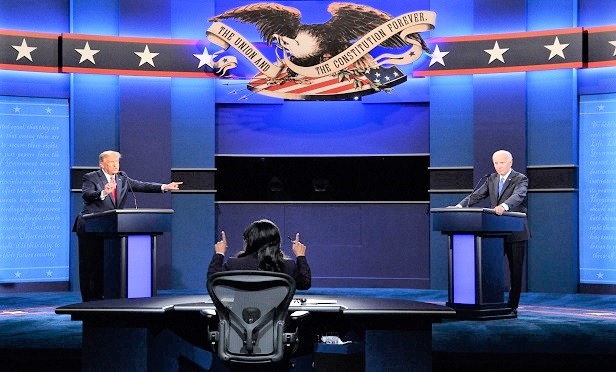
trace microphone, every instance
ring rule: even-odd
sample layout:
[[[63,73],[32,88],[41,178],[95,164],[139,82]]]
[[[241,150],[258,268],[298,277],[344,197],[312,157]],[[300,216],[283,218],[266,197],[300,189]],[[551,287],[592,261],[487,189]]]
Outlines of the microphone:
[[[128,177],[125,172],[121,171],[119,171],[118,174],[123,177],[125,178],[125,182],[128,184],[129,190],[130,190],[134,200],[134,206],[136,210],[137,208],[137,201],[136,197],[129,180],[128,181]]]
[[[491,175],[490,173],[486,173],[481,177],[475,186],[470,194],[469,194],[467,202],[467,207],[469,207],[471,199],[471,197],[476,190],[477,190],[484,179],[486,179]]]

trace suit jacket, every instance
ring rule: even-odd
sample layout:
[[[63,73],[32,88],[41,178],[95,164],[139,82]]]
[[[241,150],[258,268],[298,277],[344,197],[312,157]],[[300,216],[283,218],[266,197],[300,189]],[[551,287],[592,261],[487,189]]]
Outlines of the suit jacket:
[[[240,257],[231,257],[224,261],[224,255],[220,254],[214,254],[208,268],[208,277],[215,273],[224,271],[237,270],[257,270],[259,265],[258,258],[256,254]],[[311,271],[305,256],[300,256],[295,258],[297,260],[287,259],[284,260],[283,272],[293,277],[296,283],[296,288],[300,290],[305,290],[311,288]]]
[[[469,207],[479,202],[484,199],[489,198],[490,202],[490,208],[494,208],[499,205],[505,203],[509,208],[509,212],[516,212],[527,213],[527,198],[528,178],[523,174],[512,169],[503,186],[502,194],[498,196],[498,186],[500,179],[499,173],[492,173],[487,179],[478,189],[462,200],[459,204],[463,206]],[[528,240],[530,236],[527,220],[525,220],[525,228],[523,232],[516,232],[510,235],[506,239],[507,242],[522,241]]]
[[[101,200],[100,198],[101,192],[108,181],[103,171],[99,169],[85,174],[82,178],[82,197],[84,204],[82,210],[76,219],[72,230],[76,232],[81,232],[83,227],[82,215],[92,213],[97,213],[115,209],[123,209],[130,191],[152,193],[161,192],[162,183],[144,182],[132,179],[126,176],[116,175],[116,181],[117,185],[116,194],[117,200],[115,203],[110,195]]]

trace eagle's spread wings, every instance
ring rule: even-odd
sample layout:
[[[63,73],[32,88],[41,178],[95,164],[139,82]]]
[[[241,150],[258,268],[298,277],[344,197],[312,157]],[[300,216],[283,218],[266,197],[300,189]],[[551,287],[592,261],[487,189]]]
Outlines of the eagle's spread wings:
[[[335,2],[328,5],[328,10],[332,16],[330,20],[323,24],[302,24],[300,20],[301,14],[298,9],[274,3],[257,3],[234,8],[208,20],[212,22],[232,18],[244,23],[250,23],[255,24],[263,39],[270,46],[273,42],[276,35],[283,38],[294,39],[295,57],[300,60],[302,65],[307,66],[317,63],[319,58],[324,54],[335,55],[341,52],[357,40],[366,35],[375,28],[392,19],[391,15],[371,7],[352,3]],[[409,40],[404,40],[397,34],[380,43],[383,47],[398,48],[410,45]],[[302,31],[309,34],[316,42],[302,43],[296,39]],[[424,41],[418,33],[408,35],[418,42],[424,50],[430,52]],[[290,49],[291,46],[287,43],[286,47]]]
[[[232,18],[242,22],[255,24],[261,35],[268,45],[271,45],[275,34],[293,37],[296,35],[301,24],[300,21],[301,14],[299,10],[295,8],[272,3],[257,3],[235,8],[209,19],[210,22],[218,21],[224,19]]]
[[[387,13],[368,6],[351,3],[345,3],[337,2],[329,5],[328,10],[333,16],[325,25],[340,38],[349,41],[356,40],[362,37],[375,28],[394,18]],[[408,42],[404,40],[398,35],[394,35],[380,44],[383,46],[393,48],[408,46]],[[424,50],[429,51],[429,49],[418,34],[410,35],[421,44]]]

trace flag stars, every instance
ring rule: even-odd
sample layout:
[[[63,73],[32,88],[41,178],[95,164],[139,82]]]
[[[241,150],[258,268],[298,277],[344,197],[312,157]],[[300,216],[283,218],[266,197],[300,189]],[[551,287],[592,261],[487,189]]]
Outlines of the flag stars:
[[[559,56],[564,59],[565,59],[564,53],[564,49],[568,47],[570,45],[568,44],[561,44],[557,36],[556,35],[554,43],[551,45],[545,45],[543,46],[549,50],[550,50],[550,54],[547,60],[551,60],[554,56]]]
[[[85,47],[82,49],[75,49],[75,51],[81,55],[79,63],[80,64],[86,61],[90,61],[93,64],[95,64],[94,55],[100,52],[100,50],[91,49],[89,45],[89,42],[86,42]]]
[[[503,63],[505,63],[503,56],[503,54],[509,50],[509,48],[500,48],[498,41],[495,41],[495,43],[492,49],[489,49],[483,50],[490,55],[490,60],[489,58],[488,64],[491,64],[494,60],[498,60],[502,62]]]
[[[16,278],[21,278],[22,274],[20,271],[16,271],[14,274]]]
[[[150,52],[149,48],[150,47],[146,44],[143,52],[134,52],[136,55],[140,57],[140,61],[139,66],[141,66],[146,63],[152,65],[150,66],[155,67],[154,60],[153,62],[154,57],[158,56],[160,54],[158,53],[154,53]]]
[[[33,60],[31,54],[33,51],[37,49],[37,47],[32,47],[28,46],[26,41],[25,38],[22,41],[21,45],[12,45],[13,48],[18,51],[18,55],[16,59],[16,61],[20,60],[22,58],[26,58],[30,61],[33,62]]]
[[[438,45],[436,45],[435,49],[431,56],[431,60],[430,61],[429,66],[431,66],[436,63],[443,65],[441,66],[445,66],[445,63],[443,58],[448,54],[451,52],[445,52],[440,50]]]
[[[602,103],[601,105],[598,105],[597,108],[598,111],[604,111],[605,107]]]
[[[53,272],[50,270],[49,269],[46,273],[47,277],[51,277],[53,276]]]
[[[192,55],[198,59],[199,59],[199,63],[198,68],[200,68],[206,65],[211,68],[213,68],[212,64],[213,56],[211,56],[207,50],[207,48],[204,48],[203,52],[200,54],[194,54]]]
[[[49,107],[48,106],[45,110],[47,114],[52,114],[52,109]]]
[[[14,113],[21,113],[21,107],[17,106],[15,107],[14,108]]]

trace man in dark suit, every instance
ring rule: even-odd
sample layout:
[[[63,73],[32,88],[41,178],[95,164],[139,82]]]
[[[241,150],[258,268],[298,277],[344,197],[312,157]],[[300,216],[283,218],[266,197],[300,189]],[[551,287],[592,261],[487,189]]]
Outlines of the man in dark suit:
[[[523,174],[512,169],[513,158],[510,152],[503,150],[498,150],[492,156],[493,163],[496,173],[490,175],[482,186],[458,203],[455,207],[469,207],[488,197],[491,206],[497,215],[501,215],[505,212],[516,212],[527,213],[527,198],[528,178]],[[505,238],[505,253],[508,259],[510,274],[511,287],[509,295],[508,305],[516,315],[521,293],[525,252],[527,243],[530,235],[526,219],[524,231],[513,233]]]
[[[73,228],[77,235],[79,242],[79,272],[81,296],[84,302],[103,298],[104,292],[104,275],[103,271],[104,265],[104,240],[85,234],[83,215],[117,209],[123,209],[128,195],[128,191],[152,193],[178,189],[182,182],[173,182],[166,184],[139,181],[127,177],[124,173],[120,173],[120,163],[121,153],[114,151],[105,151],[99,155],[99,162],[100,170],[89,172],[82,177],[82,197],[84,204],[83,209],[76,219]]]

